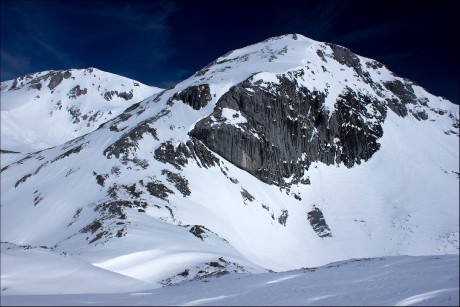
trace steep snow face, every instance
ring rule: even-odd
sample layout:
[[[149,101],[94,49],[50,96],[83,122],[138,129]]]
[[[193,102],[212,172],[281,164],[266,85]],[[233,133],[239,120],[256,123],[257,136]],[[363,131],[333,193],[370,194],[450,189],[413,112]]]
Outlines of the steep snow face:
[[[53,148],[14,158],[2,165],[1,233],[3,242],[25,246],[45,246],[53,252],[75,255],[94,266],[150,283],[167,284],[208,274],[217,275],[232,271],[260,272],[264,269],[283,270],[322,264],[343,259],[405,254],[414,255],[458,253],[459,107],[432,95],[410,81],[396,76],[380,63],[354,54],[343,47],[313,41],[299,35],[286,35],[230,52],[175,86],[135,104],[93,132]]]
[[[159,92],[161,89],[147,86],[139,82],[92,68],[87,69],[72,69],[65,71],[47,71],[31,74],[1,83],[1,149],[19,152],[30,152],[40,150],[58,145],[94,130],[102,123],[118,115],[131,105]]]

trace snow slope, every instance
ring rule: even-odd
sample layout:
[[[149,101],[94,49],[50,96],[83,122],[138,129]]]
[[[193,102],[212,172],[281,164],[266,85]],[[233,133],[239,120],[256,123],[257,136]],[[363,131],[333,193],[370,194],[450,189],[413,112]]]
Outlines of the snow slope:
[[[107,306],[111,305],[190,306],[204,305],[223,306],[290,306],[294,305],[309,306],[340,306],[344,305],[363,306],[367,305],[386,306],[411,306],[416,305],[459,306],[459,295],[458,256],[450,255],[437,256],[428,256],[410,257],[404,256],[356,259],[333,263],[322,267],[302,269],[280,273],[248,274],[233,274],[182,283],[175,286],[155,289],[141,289],[130,292],[103,294],[29,295],[9,295],[1,297],[2,305],[49,305]]]
[[[1,149],[19,152],[30,152],[44,149],[58,145],[94,130],[101,124],[123,112],[129,106],[161,91],[159,88],[151,87],[130,79],[109,73],[93,68],[87,69],[72,69],[65,71],[47,71],[31,74],[1,83]]]
[[[458,106],[433,95],[410,81],[396,76],[380,63],[298,35],[286,35],[230,52],[175,86],[132,106],[94,131],[59,146],[11,159],[1,166],[1,241],[21,249],[28,247],[40,250],[41,258],[63,253],[87,263],[88,270],[98,268],[114,274],[114,283],[132,285],[132,278],[156,287],[191,279],[236,272],[260,273],[269,270],[282,271],[321,265],[345,259],[402,255],[428,255],[459,254],[459,194],[458,187],[459,157]],[[317,141],[324,151],[333,148],[339,152],[354,142],[355,138],[323,138],[335,114],[356,116],[357,121],[343,122],[342,127],[355,136],[368,127],[371,134],[382,129],[374,152],[349,164],[335,160],[321,160],[321,152],[302,153],[297,160],[279,162],[305,165],[303,172],[283,177],[283,184],[265,182],[245,169],[260,153],[243,153],[243,159],[232,161],[211,150],[212,140],[199,139],[195,129],[201,120],[208,120],[210,132],[231,129],[235,142],[225,142],[231,150],[246,140],[266,140],[267,135],[249,126],[254,120],[244,108],[239,109],[223,98],[237,88],[242,89],[248,100],[262,93],[274,100],[264,100],[259,112],[270,112],[286,101],[285,110],[296,110],[294,98],[280,93],[287,82],[306,93],[317,93],[317,113],[331,120],[312,123],[303,137]],[[27,273],[19,274],[13,256],[7,256],[1,264],[11,269],[7,275],[2,272],[2,282],[10,285],[2,294],[32,294],[45,291]],[[260,126],[275,127],[291,113],[279,115],[274,111],[268,122],[259,122]],[[60,279],[54,279],[45,293],[60,293]],[[22,283],[36,284],[25,289],[7,279],[15,274]],[[349,90],[362,100],[345,100],[353,106],[342,103]],[[2,246],[2,254],[14,253]],[[367,148],[367,144],[358,142],[357,146]],[[119,273],[129,279],[121,280]]]

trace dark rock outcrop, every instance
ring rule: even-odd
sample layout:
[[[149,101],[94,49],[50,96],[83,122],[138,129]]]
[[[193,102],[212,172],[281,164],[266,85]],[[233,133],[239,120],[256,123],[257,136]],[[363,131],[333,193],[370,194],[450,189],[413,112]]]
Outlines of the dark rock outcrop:
[[[359,58],[352,52],[347,48],[338,45],[327,43],[326,44],[332,49],[333,53],[333,58],[338,62],[343,65],[345,65],[354,69],[357,73],[361,74],[362,73],[362,69]]]
[[[313,229],[317,234],[318,236],[322,238],[327,237],[332,237],[332,235],[328,225],[327,224],[323,215],[322,211],[318,208],[314,206],[313,210],[309,212],[308,213],[308,219]]]
[[[167,177],[167,181],[173,183],[177,190],[179,190],[184,197],[189,196],[191,193],[189,186],[188,180],[184,177],[179,174],[180,173],[175,173],[165,169],[160,172]]]
[[[71,73],[70,71],[65,71],[63,74],[64,79],[66,79],[70,78],[72,74]]]
[[[379,149],[378,139],[384,134],[381,125],[386,115],[386,107],[377,100],[354,91],[350,88],[338,98],[332,114],[324,107],[326,93],[311,91],[304,87],[298,85],[296,79],[302,71],[278,75],[279,83],[264,83],[260,81],[252,82],[251,78],[233,87],[219,99],[213,113],[196,124],[190,135],[200,140],[209,148],[242,169],[247,171],[267,183],[273,183],[281,186],[285,185],[284,179],[294,175],[293,183],[298,182],[313,161],[319,161],[329,165],[343,162],[348,168],[367,160]],[[233,114],[232,118],[226,118],[223,114],[225,108],[225,114]],[[234,123],[234,118],[238,118],[238,123]]]
[[[3,154],[17,154],[21,152],[12,151],[8,150],[0,149],[0,153]]]
[[[158,181],[153,181],[155,182],[149,182],[145,185],[149,193],[153,196],[159,198],[166,201],[169,194],[174,194],[174,192],[168,188],[162,183]]]
[[[395,80],[393,81],[389,81],[384,83],[384,86],[396,96],[398,97],[403,104],[416,104],[416,98],[417,98],[412,87],[409,83],[406,82],[404,83],[399,80]]]
[[[81,89],[79,84],[71,89],[67,95],[69,98],[74,99],[75,99],[80,96],[83,95],[87,94],[87,88],[85,88]]]
[[[139,209],[143,209],[147,208],[148,204],[146,202],[134,200],[135,201],[127,200],[116,200],[114,201],[110,201],[104,202],[98,205],[94,209],[94,211],[102,213],[101,220],[115,218],[120,220],[124,220],[128,217],[125,211],[126,208]]]
[[[408,109],[405,105],[409,104],[426,106],[426,101],[422,98],[418,100],[416,96],[412,87],[412,82],[404,78],[404,82],[397,80],[390,81],[384,82],[385,88],[394,94],[398,98],[387,99],[387,104],[389,108],[399,116],[404,117],[408,115]],[[424,110],[419,110],[421,111],[409,112],[418,120],[424,120],[428,119],[428,116]]]
[[[399,101],[395,98],[391,99],[387,99],[387,104],[390,109],[396,114],[401,117],[403,117],[407,116],[408,112],[408,110],[405,104]]]
[[[127,101],[133,98],[134,97],[133,92],[131,89],[129,92],[128,92],[108,91],[104,93],[104,99],[108,101],[113,100],[111,99],[115,96],[122,98]]]
[[[97,183],[102,187],[104,187],[105,183],[105,181],[108,177],[108,174],[98,174],[95,172],[93,172],[93,174],[96,178]]]
[[[51,163],[53,163],[57,161],[65,158],[73,154],[77,154],[84,148],[85,144],[86,143],[83,143],[68,150],[62,154],[56,157],[52,160],[51,159]]]
[[[171,99],[170,103],[175,100],[180,100],[184,103],[192,107],[193,109],[198,110],[206,106],[208,102],[212,99],[209,86],[208,84],[203,84],[196,86],[191,86],[173,95],[172,99]]]
[[[373,61],[368,61],[365,63],[366,67],[371,68],[375,70],[377,70],[377,69],[385,67],[383,64],[375,60],[371,60]]]
[[[356,54],[355,54],[348,49],[342,46],[328,43],[325,43],[333,50],[333,58],[338,62],[343,65],[345,65],[353,69],[364,82],[368,83],[372,83],[371,77],[367,71],[363,71],[360,61]]]
[[[198,166],[208,168],[217,165],[219,161],[207,147],[200,141],[195,138],[191,137],[191,139],[185,143],[187,144],[181,143],[176,147],[173,146],[171,142],[168,141],[161,144],[161,146],[156,149],[154,155],[155,159],[159,161],[164,163],[168,163],[174,166],[179,170],[183,167],[188,163],[188,159],[194,159],[198,164]]]
[[[288,216],[288,210],[282,210],[282,214],[278,217],[278,221],[281,225],[286,226],[286,224]]]
[[[174,166],[179,170],[183,167],[188,163],[187,158],[191,157],[189,148],[185,144],[181,143],[175,148],[170,141],[168,141],[163,143],[155,150],[154,155],[155,159],[159,161],[164,163],[168,163]]]
[[[161,118],[168,115],[170,111],[166,109],[162,109],[158,114],[139,123],[136,126],[125,133],[117,140],[105,149],[103,153],[109,160],[114,156],[119,159],[120,158],[126,162],[129,154],[135,152],[138,148],[138,141],[142,139],[146,133],[155,139],[158,140],[156,129],[149,126]],[[98,129],[105,128],[107,123],[111,131],[123,131],[126,127],[120,129],[117,125],[128,120],[132,115],[130,112],[136,111],[133,108],[132,110],[128,110],[118,116],[109,122],[101,125]]]
[[[16,78],[13,82],[13,83],[10,89],[11,90],[17,89],[17,87],[19,83],[18,78]]]
[[[22,87],[23,86],[27,86],[32,89],[41,90],[42,86],[42,83],[45,84],[45,81],[49,79],[48,86],[49,89],[52,90],[58,86],[63,80],[63,79],[67,79],[71,77],[71,71],[49,71],[42,75],[34,74],[30,74],[20,77],[16,78],[13,83],[9,90],[14,90]]]
[[[428,119],[428,115],[425,110],[411,110],[410,112],[416,119],[420,121],[421,120],[426,120]]]
[[[28,174],[24,176],[18,180],[15,184],[15,188],[16,188],[21,184],[25,182],[26,180],[32,176],[32,174]]]
[[[41,90],[42,86],[42,84],[38,82],[36,83],[32,83],[30,86],[31,89]]]
[[[239,192],[241,193],[244,203],[247,204],[246,200],[247,201],[251,202],[255,199],[253,195],[249,193],[246,189],[242,188],[242,191]]]
[[[208,229],[205,227],[201,225],[194,225],[190,228],[189,232],[193,234],[195,236],[203,241],[204,239],[204,235]]]
[[[60,71],[53,74],[51,78],[48,85],[49,89],[52,90],[56,87],[62,82],[64,78],[64,74]]]
[[[136,209],[140,212],[144,212],[148,205],[146,202],[134,200],[135,201],[127,200],[115,200],[113,201],[109,201],[103,202],[95,206],[94,211],[100,213],[100,217],[94,220],[89,224],[80,229],[79,233],[92,233],[86,239],[89,245],[97,241],[102,244],[106,242],[114,236],[121,237],[127,234],[126,224],[130,224],[127,220],[127,214],[126,209]],[[73,224],[81,213],[81,208],[74,217],[73,222],[69,226]],[[104,238],[106,240],[100,240]]]
[[[103,153],[109,160],[113,155],[117,158],[121,158],[126,159],[129,153],[138,149],[138,141],[143,138],[143,134],[150,134],[154,139],[158,140],[156,129],[149,126],[150,120],[146,120],[137,125],[137,126],[126,133],[120,138],[115,142],[105,149]]]

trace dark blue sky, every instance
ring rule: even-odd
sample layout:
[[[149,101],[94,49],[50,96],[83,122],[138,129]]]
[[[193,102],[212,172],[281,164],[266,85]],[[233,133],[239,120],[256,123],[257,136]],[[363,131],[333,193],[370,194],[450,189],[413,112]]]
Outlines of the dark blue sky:
[[[1,0],[1,80],[7,80],[33,72],[52,69],[84,68],[93,67],[135,79],[146,84],[167,87],[185,78],[228,51],[261,41],[269,37],[291,33],[299,33],[316,40],[340,44],[360,55],[375,59],[385,64],[398,75],[411,79],[434,94],[443,96],[458,104],[459,96],[459,1],[449,1],[326,1],[287,0],[279,1],[262,0],[230,1],[185,1],[57,1],[23,1]]]

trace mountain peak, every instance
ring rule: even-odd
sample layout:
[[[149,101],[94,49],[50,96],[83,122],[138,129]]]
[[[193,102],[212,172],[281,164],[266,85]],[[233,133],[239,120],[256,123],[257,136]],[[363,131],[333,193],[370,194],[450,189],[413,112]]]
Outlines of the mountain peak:
[[[401,254],[420,255],[458,252],[458,153],[459,129],[458,106],[433,95],[409,80],[397,76],[379,62],[360,56],[341,46],[314,41],[299,35],[291,34],[270,39],[223,55],[192,76],[172,87],[131,104],[120,96],[120,88],[137,89],[132,81],[116,79],[117,90],[106,87],[110,82],[91,73],[81,78],[64,78],[52,89],[48,88],[52,76],[45,80],[40,90],[26,87],[2,92],[2,109],[5,96],[12,98],[2,116],[2,137],[6,118],[12,130],[18,122],[10,111],[16,110],[35,123],[55,114],[64,99],[71,104],[59,113],[64,117],[87,125],[92,109],[83,109],[84,97],[95,94],[106,111],[114,109],[116,99],[123,105],[118,114],[76,138],[38,152],[19,155],[3,153],[13,157],[8,161],[2,160],[2,240],[14,248],[20,245],[36,249],[42,246],[117,273],[160,285],[234,272],[260,272],[266,269],[287,270],[347,259]],[[19,106],[23,100],[13,99],[24,93],[51,103],[43,113],[32,112],[36,104],[29,101],[26,109]],[[118,91],[107,100],[104,93]]]

